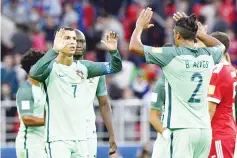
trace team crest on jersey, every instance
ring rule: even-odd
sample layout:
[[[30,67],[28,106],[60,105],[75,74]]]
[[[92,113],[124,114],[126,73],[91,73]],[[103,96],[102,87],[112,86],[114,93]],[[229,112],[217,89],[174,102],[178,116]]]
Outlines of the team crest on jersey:
[[[84,75],[83,71],[80,70],[76,70],[77,75],[82,79],[84,79]]]

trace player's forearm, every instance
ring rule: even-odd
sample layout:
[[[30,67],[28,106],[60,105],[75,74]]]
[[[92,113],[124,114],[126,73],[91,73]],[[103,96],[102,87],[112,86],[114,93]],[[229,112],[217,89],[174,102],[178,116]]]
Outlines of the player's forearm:
[[[160,111],[154,110],[150,110],[150,113],[149,120],[152,125],[155,129],[155,130],[161,134],[162,134],[165,129],[163,126],[163,125],[160,119],[159,120]]]
[[[32,116],[22,116],[22,119],[25,126],[44,126],[44,118],[40,118]]]
[[[118,72],[122,70],[122,60],[120,54],[118,50],[110,52],[111,58],[109,66],[110,67],[106,66],[104,68],[104,72],[107,73],[114,73]]]
[[[207,34],[198,32],[197,34],[197,38],[202,42],[208,47],[214,47],[212,46],[222,45],[222,43],[220,41],[213,37]]]
[[[132,34],[129,46],[129,51],[130,51],[140,56],[144,56],[144,47],[141,41],[141,36],[143,29],[139,27],[136,27]]]
[[[99,106],[100,111],[104,122],[107,129],[110,137],[113,137],[114,135],[114,133],[112,121],[112,112],[111,107],[108,102],[109,101],[103,102],[105,103],[100,102],[100,99],[99,101],[100,105]]]
[[[208,102],[209,110],[210,119],[211,121],[215,113],[217,104],[213,102],[208,101],[210,102]]]
[[[42,82],[47,78],[44,73],[46,72],[49,66],[49,65],[53,59],[54,60],[57,57],[58,53],[56,53],[53,49],[49,49],[45,55],[39,60],[37,61],[35,65],[33,65],[31,69],[29,74],[30,76],[31,77],[36,80]]]

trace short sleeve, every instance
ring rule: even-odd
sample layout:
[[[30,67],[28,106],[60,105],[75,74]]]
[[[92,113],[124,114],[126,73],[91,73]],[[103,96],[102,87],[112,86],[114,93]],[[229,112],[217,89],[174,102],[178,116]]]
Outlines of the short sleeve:
[[[208,101],[213,102],[217,104],[219,104],[221,102],[222,96],[221,90],[222,82],[218,79],[218,75],[220,74],[214,73],[213,73],[211,78],[208,90]]]
[[[162,106],[164,106],[165,102],[165,85],[164,81],[165,79],[163,74],[156,83],[156,84],[153,90],[152,91],[151,102],[150,109],[155,110],[163,111],[162,110]]]
[[[22,116],[33,115],[34,104],[33,100],[17,100],[17,107],[19,111],[21,117]]]
[[[146,62],[150,64],[156,64],[162,67],[165,66],[175,57],[176,51],[175,47],[158,47],[144,46],[144,51]]]
[[[100,76],[98,83],[97,90],[96,91],[96,95],[97,97],[102,96],[106,96],[107,94],[106,80],[104,75],[102,76]]]
[[[204,48],[210,53],[211,53],[211,54],[213,58],[214,63],[217,64],[219,63],[221,59],[223,54],[222,47],[219,45],[217,46]]]

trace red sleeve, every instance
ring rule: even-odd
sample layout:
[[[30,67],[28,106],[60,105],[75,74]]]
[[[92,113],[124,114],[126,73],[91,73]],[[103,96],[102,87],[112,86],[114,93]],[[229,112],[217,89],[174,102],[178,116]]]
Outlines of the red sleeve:
[[[221,73],[220,72],[218,73],[213,72],[212,75],[208,91],[208,101],[213,102],[217,104],[219,104],[221,102],[222,96],[222,90],[221,92],[222,83],[220,77]]]

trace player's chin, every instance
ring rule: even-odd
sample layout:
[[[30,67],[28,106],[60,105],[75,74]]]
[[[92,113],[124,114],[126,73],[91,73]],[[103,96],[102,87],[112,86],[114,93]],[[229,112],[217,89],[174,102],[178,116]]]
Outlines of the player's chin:
[[[83,51],[76,51],[74,55],[80,56],[83,55]]]

